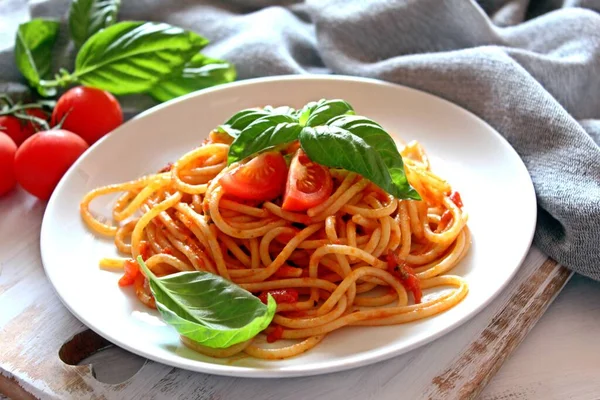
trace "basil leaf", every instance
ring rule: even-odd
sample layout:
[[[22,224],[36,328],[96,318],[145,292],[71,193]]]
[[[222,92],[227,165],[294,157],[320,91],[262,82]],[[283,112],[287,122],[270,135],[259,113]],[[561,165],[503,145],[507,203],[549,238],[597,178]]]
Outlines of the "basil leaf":
[[[213,348],[225,348],[250,339],[266,328],[272,320],[276,310],[276,303],[271,295],[268,299],[268,305],[264,304],[254,295],[222,277],[204,271],[184,272],[178,273],[159,278],[150,271],[139,256],[137,261],[147,277],[159,311],[165,322],[173,326],[180,334],[205,346]]]
[[[217,128],[220,131],[226,133],[235,138],[239,136],[242,130],[258,119],[271,115],[287,115],[294,116],[295,110],[289,107],[285,106],[274,108],[270,106],[266,106],[261,109],[257,108],[247,109],[238,112],[231,117],[222,125]]]
[[[297,139],[302,127],[297,123],[295,118],[289,115],[269,115],[258,119],[253,122],[244,129],[241,132],[231,144],[228,155],[228,164],[241,160],[253,154],[280,144],[288,143]]]
[[[350,114],[354,114],[354,110],[350,104],[343,100],[337,99],[332,100],[322,100],[317,103],[314,108],[309,107],[301,116],[300,114],[300,119],[302,122],[306,118],[305,126],[313,127],[327,124],[328,121],[337,116]],[[309,113],[308,118],[304,113]]]
[[[41,81],[51,72],[52,49],[57,37],[59,29],[59,23],[55,21],[40,19],[34,19],[20,25],[17,31],[15,47],[15,59],[17,67],[32,87],[36,88],[41,95],[46,96],[51,96],[56,94],[56,90],[52,88],[46,88],[41,85]]]
[[[299,124],[302,126],[306,126],[306,123],[308,119],[316,107],[320,105],[326,101],[325,99],[322,99],[317,102],[313,101],[312,101],[306,104],[302,109],[298,111],[297,115],[298,115]]]
[[[217,85],[231,82],[235,80],[236,76],[236,72],[234,66],[226,61],[210,58],[198,53],[190,61],[185,64],[181,70],[176,71],[156,84],[149,92],[157,101],[166,101],[194,91]]]
[[[74,76],[82,84],[109,91],[116,95],[120,95],[144,92],[150,90],[157,82],[188,61],[207,44],[207,40],[197,34],[164,23],[142,22],[122,22],[111,26],[95,34],[87,40],[77,55]]]
[[[328,123],[329,126],[341,128],[361,138],[378,153],[386,165],[392,181],[397,190],[396,194],[392,193],[398,198],[420,200],[421,198],[414,188],[410,186],[405,173],[404,164],[393,139],[379,124],[365,117],[350,115],[346,115],[333,118]]]
[[[390,194],[398,197],[402,195],[401,191],[397,189],[393,183],[385,163],[377,151],[364,140],[345,129],[335,126],[326,126],[306,127],[300,132],[299,139],[302,148],[311,160],[322,165],[334,168],[343,168],[357,173],[374,183]]]
[[[88,38],[97,32],[115,23],[120,6],[120,0],[73,0],[69,10],[69,27],[72,38],[77,48],[82,46]]]

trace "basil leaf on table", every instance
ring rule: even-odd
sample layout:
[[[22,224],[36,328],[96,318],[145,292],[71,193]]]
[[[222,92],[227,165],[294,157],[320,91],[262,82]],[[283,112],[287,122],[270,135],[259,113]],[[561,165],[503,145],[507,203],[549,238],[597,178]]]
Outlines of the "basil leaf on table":
[[[70,7],[68,20],[71,36],[77,48],[81,47],[87,39],[100,30],[112,25],[116,22],[118,12],[121,4],[121,0],[73,0]]]
[[[210,58],[198,53],[180,69],[177,70],[157,83],[148,93],[158,101],[166,101],[194,91],[217,85],[231,82],[235,80],[236,76],[236,72],[234,66],[226,61]]]
[[[391,136],[378,124],[372,120],[361,116],[348,115],[333,118],[327,125],[344,129],[361,138],[369,145],[378,152],[387,167],[393,183],[401,195],[394,195],[399,198],[421,200],[421,196],[411,187],[406,177],[403,160],[398,151],[396,144]]]
[[[336,99],[332,100],[318,101],[313,110],[309,108],[310,112],[307,119],[304,115],[299,116],[301,119],[306,118],[305,126],[313,127],[327,124],[328,121],[337,116],[344,115],[353,115],[354,111],[351,105],[344,100]]]
[[[15,59],[17,67],[31,86],[36,88],[41,95],[46,96],[53,96],[56,92],[55,88],[46,88],[40,83],[44,78],[48,76],[51,71],[52,57],[52,50],[58,34],[59,28],[59,23],[55,21],[40,19],[34,19],[20,25],[17,31],[15,47]]]
[[[78,53],[75,65],[74,78],[84,85],[95,87],[119,95],[138,93],[148,91],[172,71],[186,63],[208,43],[206,39],[192,32],[163,23],[143,22],[121,22],[102,30],[88,39]]]
[[[363,139],[340,127],[323,125],[315,127],[306,127],[300,132],[299,139],[302,148],[311,160],[327,167],[340,168],[355,172],[374,183],[387,192],[402,199],[403,192],[393,184],[388,168],[378,152]]]
[[[272,320],[276,310],[276,301],[269,295],[267,305],[263,304],[257,297],[233,283],[217,275],[202,271],[182,272],[158,278],[148,268],[139,256],[137,261],[147,277],[159,311],[164,320],[175,328],[179,334],[208,347],[215,348],[225,348],[250,339],[266,328]]]
[[[241,160],[253,154],[278,145],[288,143],[297,139],[302,127],[297,123],[295,118],[289,115],[279,115],[275,114],[262,117],[249,124],[234,140],[230,146],[228,157],[228,164]]]

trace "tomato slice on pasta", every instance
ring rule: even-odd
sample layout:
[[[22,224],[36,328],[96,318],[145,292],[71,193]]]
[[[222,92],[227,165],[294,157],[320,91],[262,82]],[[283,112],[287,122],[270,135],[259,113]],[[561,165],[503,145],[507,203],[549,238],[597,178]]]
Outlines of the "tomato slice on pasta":
[[[246,163],[226,174],[219,180],[225,193],[229,194],[241,199],[266,201],[275,199],[281,195],[283,191],[287,174],[287,166],[284,157],[278,152],[271,151],[263,153]]]
[[[318,205],[330,197],[333,189],[333,183],[331,175],[328,169],[310,160],[302,149],[298,149],[295,154],[291,162],[283,200],[282,209],[288,211],[303,211]]]

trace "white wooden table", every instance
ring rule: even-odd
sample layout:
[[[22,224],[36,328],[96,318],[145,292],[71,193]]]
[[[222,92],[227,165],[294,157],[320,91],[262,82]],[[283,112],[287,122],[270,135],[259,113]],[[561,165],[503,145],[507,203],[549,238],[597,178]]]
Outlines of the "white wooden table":
[[[193,373],[150,362],[114,347],[101,351],[84,360],[79,359],[94,348],[107,344],[95,334],[84,333],[79,342],[70,340],[73,335],[86,329],[61,304],[45,277],[39,257],[39,231],[44,205],[19,189],[0,200],[0,391],[15,398],[86,398],[127,399],[146,398],[257,399],[270,398],[279,400],[313,398],[344,399],[447,399],[479,397],[488,400],[549,399],[600,399],[600,284],[578,276],[573,278],[543,316],[545,310],[571,275],[533,248],[515,278],[502,294],[473,319],[449,334],[417,350],[381,363],[349,371],[309,378],[266,380],[227,378]],[[67,365],[57,355],[65,342],[71,343],[63,349],[63,358],[75,365]],[[514,351],[538,320],[540,321],[518,349]]]

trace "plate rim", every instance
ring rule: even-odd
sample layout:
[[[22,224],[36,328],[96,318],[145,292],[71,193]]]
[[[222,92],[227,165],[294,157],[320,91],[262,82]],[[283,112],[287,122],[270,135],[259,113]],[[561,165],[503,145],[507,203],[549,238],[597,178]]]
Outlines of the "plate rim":
[[[181,357],[180,361],[176,363],[147,351],[132,346],[110,335],[104,335],[97,327],[93,327],[85,316],[75,311],[57,289],[51,273],[47,267],[47,256],[44,245],[50,212],[54,207],[59,192],[82,161],[111,135],[106,135],[87,149],[62,177],[46,206],[43,217],[40,232],[40,254],[44,272],[54,291],[62,303],[72,315],[88,328],[117,346],[138,355],[162,364],[197,372],[223,376],[254,378],[287,378],[318,375],[348,370],[385,361],[426,345],[456,329],[472,319],[490,304],[509,284],[520,269],[531,248],[537,224],[537,200],[531,176],[521,157],[505,138],[492,126],[474,113],[440,96],[404,85],[377,79],[342,75],[281,75],[242,80],[193,92],[154,106],[136,115],[116,129],[122,130],[131,123],[163,109],[199,96],[203,96],[209,93],[272,82],[307,81],[327,81],[352,82],[399,88],[435,98],[454,110],[464,114],[482,124],[499,140],[507,150],[517,157],[517,162],[526,174],[527,184],[526,207],[531,208],[532,222],[525,249],[518,262],[508,278],[488,297],[470,312],[426,338],[394,351],[383,351],[377,348],[371,351],[372,355],[348,362],[347,358],[336,361],[329,361],[310,370],[292,368],[280,369],[262,369],[229,365],[215,364]],[[205,365],[211,366],[205,369]]]

